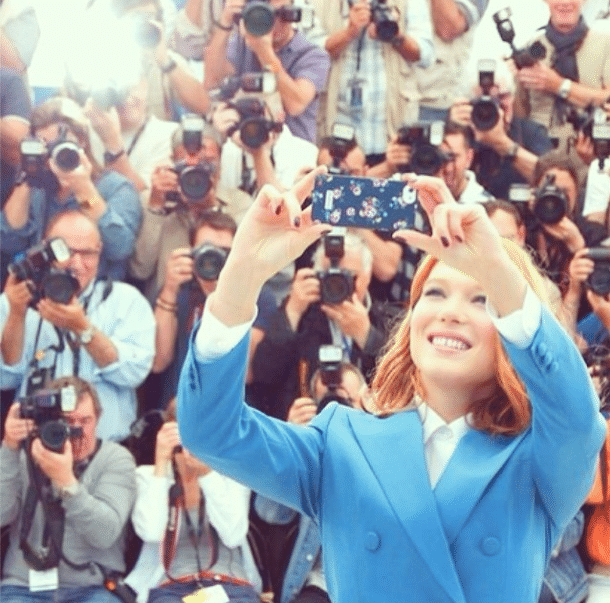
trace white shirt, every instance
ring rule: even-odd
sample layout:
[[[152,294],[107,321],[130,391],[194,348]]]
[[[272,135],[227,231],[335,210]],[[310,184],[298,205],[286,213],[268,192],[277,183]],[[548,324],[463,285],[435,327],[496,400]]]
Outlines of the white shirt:
[[[591,164],[588,171],[587,182],[582,215],[586,217],[594,213],[606,212],[610,201],[610,159],[606,159],[603,172],[600,169],[599,162],[596,158]]]

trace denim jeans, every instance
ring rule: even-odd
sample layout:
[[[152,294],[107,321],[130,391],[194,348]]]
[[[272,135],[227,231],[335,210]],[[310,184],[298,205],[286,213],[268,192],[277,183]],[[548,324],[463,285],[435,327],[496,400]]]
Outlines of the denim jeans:
[[[0,600],[3,603],[116,603],[120,600],[102,586],[60,588],[56,590],[52,590],[37,592],[30,592],[29,587],[6,585],[0,586]]]
[[[199,586],[196,582],[178,583],[172,583],[159,588],[150,589],[148,603],[182,603],[182,597],[198,590],[202,587],[212,586],[219,583],[214,581],[203,580]],[[254,589],[250,586],[243,586],[226,583],[221,583],[222,586],[227,594],[231,603],[260,603],[260,599]]]

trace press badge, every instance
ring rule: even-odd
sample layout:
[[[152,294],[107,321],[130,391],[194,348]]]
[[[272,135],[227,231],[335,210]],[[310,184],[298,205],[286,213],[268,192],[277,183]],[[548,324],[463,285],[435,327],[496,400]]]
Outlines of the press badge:
[[[58,590],[58,569],[56,567],[43,571],[38,571],[31,569],[29,571],[29,588],[30,592],[37,592],[51,590]]]
[[[189,595],[184,596],[182,599],[183,603],[229,603],[230,600],[223,587],[220,584],[209,587],[205,587]]]

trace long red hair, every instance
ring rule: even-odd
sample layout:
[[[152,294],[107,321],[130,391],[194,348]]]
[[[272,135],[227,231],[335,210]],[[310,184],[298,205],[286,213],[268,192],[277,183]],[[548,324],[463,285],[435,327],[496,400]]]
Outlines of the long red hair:
[[[428,255],[420,264],[412,281],[409,308],[406,318],[399,325],[389,343],[386,352],[379,362],[372,386],[378,411],[384,416],[408,408],[414,407],[416,394],[425,399],[425,393],[419,377],[418,369],[413,362],[410,352],[410,319],[412,310],[420,298],[425,283],[438,259]],[[501,342],[500,336],[496,333],[495,340],[496,388],[492,394],[486,398],[473,401],[467,411],[472,414],[471,425],[476,429],[490,433],[512,436],[520,433],[529,426],[531,419],[531,408],[525,387],[515,371]],[[547,297],[541,277],[525,251],[510,241],[503,240],[503,244],[510,257],[520,270],[536,294],[548,305]]]

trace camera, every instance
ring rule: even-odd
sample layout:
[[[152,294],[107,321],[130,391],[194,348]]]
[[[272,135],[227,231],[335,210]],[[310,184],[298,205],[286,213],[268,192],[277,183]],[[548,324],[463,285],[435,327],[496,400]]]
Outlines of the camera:
[[[540,222],[547,224],[556,224],[565,216],[568,210],[568,199],[566,193],[560,188],[555,185],[555,174],[547,174],[542,184],[534,193],[534,203],[533,212]]]
[[[339,227],[330,232],[325,235],[323,240],[325,256],[329,258],[331,265],[327,270],[322,271],[318,271],[316,275],[320,282],[320,295],[321,303],[326,304],[338,304],[352,297],[355,289],[355,276],[351,271],[337,267],[344,254],[344,247],[345,239],[344,228]]]
[[[423,175],[436,175],[444,164],[451,160],[452,156],[439,149],[444,137],[444,125],[442,121],[420,122],[407,126],[402,126],[398,131],[397,143],[405,145],[409,145],[411,149],[409,164],[399,167],[399,172],[405,172],[411,171]]]
[[[576,133],[582,132],[588,138],[592,140],[595,154],[600,163],[600,169],[603,170],[606,157],[610,157],[610,121],[607,114],[602,108],[590,105],[584,109],[580,110],[573,107],[568,113],[566,117],[566,121],[571,124]]]
[[[32,285],[31,291],[33,296],[31,303],[33,307],[41,298],[48,298],[58,303],[67,304],[78,291],[80,287],[76,278],[67,270],[56,269],[51,265],[55,262],[66,262],[70,257],[71,253],[64,240],[58,237],[39,244],[28,250],[22,260],[9,265],[8,271],[16,277],[18,281],[31,281]]]
[[[390,42],[395,38],[399,31],[397,20],[393,10],[386,4],[386,0],[374,0],[370,3],[371,17],[371,22],[376,25],[377,37],[381,42]]]
[[[261,72],[253,72],[245,73],[240,76],[230,76],[225,78],[221,83],[219,87],[210,91],[210,96],[212,100],[219,101],[227,101],[233,98],[238,91],[242,91],[248,93],[255,93],[270,94],[276,91],[276,76],[272,72],[266,71]]]
[[[341,386],[342,378],[343,356],[342,348],[335,345],[320,345],[318,352],[318,359],[321,382],[326,386],[328,391],[318,402],[317,413],[321,412],[329,403],[334,402],[344,405],[349,406],[349,401],[344,397],[337,393],[337,389]]]
[[[192,256],[194,263],[194,271],[202,280],[209,281],[216,281],[224,265],[229,252],[228,249],[215,246],[208,243],[204,243],[192,251]]]
[[[66,126],[61,126],[58,138],[50,144],[45,143],[44,140],[31,136],[25,137],[20,144],[21,166],[27,177],[32,181],[41,180],[47,168],[47,160],[51,158],[62,171],[74,171],[80,164],[80,147],[75,143],[67,139],[67,130]]]
[[[257,0],[247,0],[247,1],[241,13],[234,16],[235,22],[236,23],[243,19],[246,31],[253,36],[260,37],[265,35],[270,32],[274,24],[275,18],[291,23],[300,22],[303,16],[303,9],[297,7],[285,6],[278,9],[273,9],[268,2]],[[313,13],[309,19],[313,20]]]
[[[546,48],[539,40],[526,47],[518,49],[514,46],[514,40],[515,34],[511,19],[512,12],[508,6],[493,14],[493,19],[501,39],[510,45],[512,50],[511,58],[514,60],[515,66],[519,69],[532,66],[538,61],[546,57]]]
[[[43,445],[48,449],[55,452],[61,452],[65,443],[68,438],[82,436],[82,429],[70,426],[63,416],[66,413],[74,411],[77,403],[77,396],[73,386],[68,386],[60,389],[41,389],[28,396],[19,399],[20,413],[21,418],[33,420],[36,426],[37,434],[40,438]]]
[[[329,168],[329,173],[334,174],[341,174],[348,175],[348,173],[339,166],[350,151],[354,149],[356,145],[355,136],[355,129],[350,125],[335,123],[332,127],[332,133],[325,141],[329,152],[333,160],[332,164]]]
[[[239,131],[240,140],[247,147],[255,149],[260,147],[269,140],[269,134],[272,132],[281,132],[283,126],[281,122],[275,122],[265,117],[265,106],[263,102],[257,98],[253,97],[243,97],[236,100],[228,105],[237,110],[240,117],[239,122],[231,127],[227,132],[227,136],[231,136],[237,131]]]
[[[594,270],[588,277],[585,284],[592,291],[598,295],[605,296],[610,293],[610,247],[595,247],[590,249],[584,257],[586,257],[594,261]]]
[[[488,131],[495,127],[500,118],[499,104],[496,98],[492,97],[490,93],[494,85],[495,60],[480,60],[478,64],[479,76],[479,82],[482,92],[478,97],[471,101],[472,107],[471,120],[476,129],[480,131]]]

